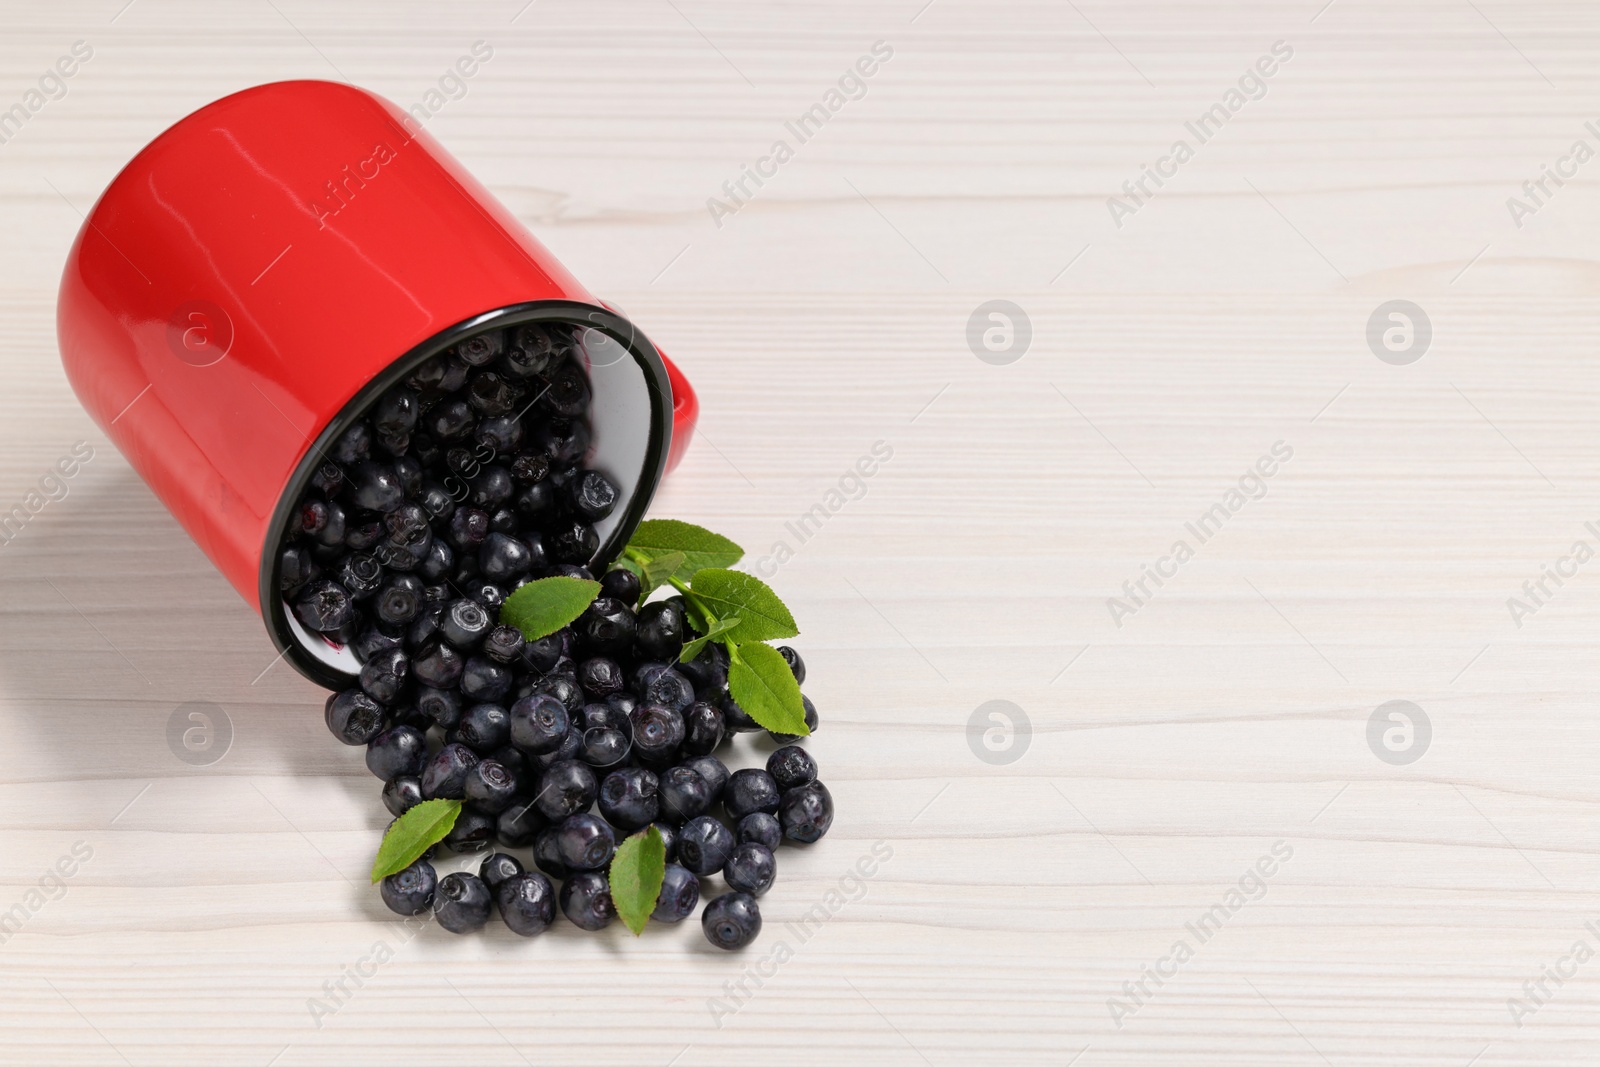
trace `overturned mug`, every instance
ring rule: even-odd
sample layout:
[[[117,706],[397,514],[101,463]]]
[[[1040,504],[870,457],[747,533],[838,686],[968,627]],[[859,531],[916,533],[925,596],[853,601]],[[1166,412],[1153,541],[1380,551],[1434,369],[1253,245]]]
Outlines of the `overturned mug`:
[[[590,382],[592,439],[584,463],[605,473],[619,490],[615,509],[596,525],[595,567],[615,557],[641,518],[661,477],[681,457],[693,431],[699,405],[687,381],[632,324],[589,294],[456,160],[390,101],[345,84],[298,80],[259,86],[211,103],[163,132],[119,173],[90,212],[67,259],[58,302],[58,341],[68,378],[85,408],[215,565],[260,613],[277,648],[307,677],[331,688],[348,687],[361,667],[351,650],[303,629],[279,594],[277,549],[327,448],[386,391],[435,355],[481,331],[530,323],[563,324]]]

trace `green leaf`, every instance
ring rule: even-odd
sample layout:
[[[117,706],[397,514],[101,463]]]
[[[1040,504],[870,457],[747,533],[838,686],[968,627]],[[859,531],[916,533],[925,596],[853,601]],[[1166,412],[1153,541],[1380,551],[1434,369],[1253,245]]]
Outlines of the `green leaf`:
[[[686,663],[695,659],[709,641],[719,637],[738,626],[741,619],[736,616],[730,616],[716,621],[704,633],[690,641],[684,646],[679,658],[679,663]]]
[[[647,597],[657,588],[664,584],[684,567],[687,556],[683,553],[675,551],[666,553],[658,557],[650,557],[640,566],[641,592],[641,599]]]
[[[704,569],[694,576],[692,591],[717,618],[738,615],[740,625],[727,633],[727,639],[739,642],[771,640],[796,636],[799,632],[790,611],[767,585],[754,575],[722,569]]]
[[[672,519],[655,519],[640,522],[626,549],[637,560],[641,557],[658,558],[672,552],[683,553],[684,560],[675,573],[682,580],[689,581],[698,570],[714,567],[727,567],[739,561],[744,553],[742,548],[730,540],[700,526]]]
[[[530,642],[553,633],[577,619],[599,594],[600,582],[564,576],[554,576],[533,581],[517,589],[508,596],[500,608],[499,622],[518,628]]]
[[[641,935],[657,903],[664,880],[665,866],[665,845],[658,829],[653,825],[642,832],[632,835],[623,842],[613,857],[609,871],[610,890],[616,913],[636,936]]]
[[[777,650],[764,643],[739,644],[733,651],[729,671],[729,686],[734,700],[761,726],[775,733],[804,736],[809,734],[799,687],[787,663]]]
[[[421,802],[408,810],[393,823],[384,835],[371,871],[371,881],[375,883],[408,867],[451,831],[462,808],[462,801],[454,799],[435,799]]]

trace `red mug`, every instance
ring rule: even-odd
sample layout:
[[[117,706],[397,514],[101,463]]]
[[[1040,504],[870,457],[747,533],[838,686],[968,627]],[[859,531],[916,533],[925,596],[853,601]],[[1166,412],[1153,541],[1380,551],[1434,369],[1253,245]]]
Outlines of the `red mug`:
[[[335,689],[351,685],[360,668],[351,650],[303,629],[278,594],[279,542],[327,447],[385,391],[429,358],[475,332],[529,322],[568,323],[592,383],[592,446],[586,463],[607,473],[620,489],[616,509],[597,525],[596,566],[614,557],[637,526],[663,473],[676,465],[692,436],[699,405],[685,377],[627,320],[590,295],[500,203],[400,108],[375,94],[340,83],[297,81],[257,86],[207,105],[160,134],[116,176],[88,215],[68,257],[58,300],[58,340],[67,376],[84,407],[217,567],[262,616],[276,646],[308,678]]]

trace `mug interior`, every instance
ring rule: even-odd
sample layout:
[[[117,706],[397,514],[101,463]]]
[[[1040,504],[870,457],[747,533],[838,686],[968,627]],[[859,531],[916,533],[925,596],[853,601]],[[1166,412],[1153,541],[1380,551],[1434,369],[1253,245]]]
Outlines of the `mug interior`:
[[[259,595],[265,621],[276,646],[304,676],[330,689],[343,689],[357,683],[361,665],[351,649],[304,627],[280,592],[281,545],[314,474],[339,436],[371,409],[384,392],[407,377],[423,362],[478,333],[534,322],[563,323],[573,328],[575,355],[589,376],[592,396],[588,414],[592,440],[582,466],[602,472],[618,487],[618,503],[608,516],[594,524],[599,546],[588,566],[597,572],[618,555],[644,514],[663,473],[672,435],[672,397],[665,368],[654,346],[622,316],[593,305],[567,301],[542,301],[499,308],[448,328],[397,359],[361,389],[319,435],[302,458],[275,507],[262,555]]]

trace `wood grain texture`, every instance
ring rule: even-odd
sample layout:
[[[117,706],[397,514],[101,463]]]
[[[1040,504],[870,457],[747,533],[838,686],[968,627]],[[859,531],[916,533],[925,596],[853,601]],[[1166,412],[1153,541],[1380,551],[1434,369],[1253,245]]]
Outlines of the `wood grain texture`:
[[[1599,939],[1599,562],[1586,563],[1518,626],[1506,604],[1600,524],[1594,161],[1516,226],[1505,201],[1593,132],[1600,16],[1592,5],[1535,2],[979,3],[562,2],[75,0],[0,6],[0,111],[76,39],[95,57],[0,153],[0,505],[10,507],[79,439],[96,458],[0,555],[1,913],[81,841],[93,856],[0,947],[0,1063],[71,1065],[497,1063],[692,1064],[1560,1064],[1593,1060],[1600,962],[1586,959],[1535,1003],[1523,985]],[[824,843],[784,852],[758,947],[732,959],[681,930],[460,937],[395,921],[363,880],[386,815],[358,754],[326,736],[318,690],[278,663],[255,619],[79,409],[53,345],[55,277],[81,215],[131,154],[181,114],[242,86],[291,77],[349,78],[410,106],[479,38],[495,56],[428,124],[592,288],[621,305],[687,370],[703,397],[703,431],[654,511],[712,525],[763,556],[790,543],[774,582],[796,612],[823,728],[813,745],[840,812]],[[895,53],[828,125],[720,228],[705,206],[879,39]],[[1106,205],[1280,39],[1294,56],[1119,229]],[[1426,309],[1434,341],[1420,362],[1391,367],[1367,349],[1367,317],[1396,297]],[[196,769],[168,750],[168,717],[189,700],[220,704],[234,730],[226,758]],[[993,367],[967,348],[968,316],[997,297],[1024,307],[1034,340],[1020,361]],[[1367,748],[1368,716],[1396,698],[1422,706],[1434,733],[1423,759],[1394,767]],[[987,764],[969,747],[969,720],[991,699],[1021,706],[1034,731],[1018,760]],[[1184,531],[1279,441],[1294,455],[1203,545]],[[894,455],[809,541],[787,531],[879,440]],[[1195,554],[1119,627],[1106,604],[1183,537]],[[1203,941],[1190,928],[1244,880],[1251,898]],[[1194,953],[1157,983],[1143,976],[1182,939]],[[893,855],[864,880],[850,872],[878,841]],[[1293,855],[1258,882],[1247,875],[1277,843]]]

